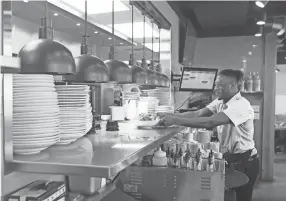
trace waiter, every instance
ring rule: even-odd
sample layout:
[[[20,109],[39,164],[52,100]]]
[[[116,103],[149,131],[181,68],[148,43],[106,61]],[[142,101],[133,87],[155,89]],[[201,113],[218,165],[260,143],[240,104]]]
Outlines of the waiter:
[[[217,127],[218,135],[223,153],[225,158],[229,164],[234,164],[236,169],[244,173],[249,177],[249,181],[246,185],[236,188],[236,201],[251,201],[253,190],[259,171],[259,161],[253,138],[254,132],[254,126],[253,122],[254,116],[254,112],[252,107],[248,100],[241,96],[240,89],[243,79],[243,73],[240,71],[228,69],[220,72],[215,83],[215,93],[217,97],[214,101],[204,108],[194,112],[189,112],[178,114],[170,114],[164,113],[158,114],[162,118],[158,124],[167,126],[174,125],[180,125],[195,128],[204,128],[211,129]]]

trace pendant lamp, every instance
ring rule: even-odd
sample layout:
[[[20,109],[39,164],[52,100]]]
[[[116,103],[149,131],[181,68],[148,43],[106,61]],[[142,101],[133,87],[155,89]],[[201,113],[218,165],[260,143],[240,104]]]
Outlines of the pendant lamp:
[[[146,70],[147,74],[147,85],[155,85],[156,81],[156,76],[153,70],[149,69],[146,61],[145,52],[145,23],[146,19],[145,18],[145,14],[143,17],[144,21],[143,19],[143,46],[142,48],[143,52],[143,56],[141,66]]]
[[[108,67],[109,71],[109,80],[115,82],[119,84],[130,83],[132,82],[132,74],[131,70],[128,65],[121,61],[115,59],[114,56],[115,39],[114,30],[114,0],[112,2],[112,43],[113,43],[111,47],[109,56],[109,60],[108,60],[104,62],[107,67]]]
[[[132,82],[135,83],[140,84],[142,85],[147,84],[147,71],[143,68],[136,65],[135,66],[134,59],[134,47],[133,43],[134,37],[134,6],[132,3],[131,7],[132,5],[132,54],[130,56],[129,65],[131,66],[132,78]]]
[[[78,82],[85,82],[100,83],[104,83],[109,82],[109,74],[108,69],[102,60],[99,58],[90,54],[88,45],[87,44],[87,37],[88,39],[87,32],[87,0],[85,0],[85,34],[82,39],[81,50],[81,56],[75,58],[75,60],[77,72],[76,78]]]
[[[158,59],[159,63],[156,67],[157,71],[161,72],[161,76],[163,81],[162,84],[162,86],[167,87],[171,86],[170,85],[170,81],[167,75],[163,74],[162,71],[162,67],[160,63],[160,54],[161,50],[160,48],[161,40],[160,35],[161,37],[161,29],[159,26],[159,50]]]
[[[76,72],[75,62],[72,54],[70,50],[68,49],[62,44],[53,40],[53,29],[51,25],[51,21],[48,18],[47,5],[47,1],[45,4],[45,17],[41,18],[41,26],[39,30],[39,39],[32,41],[27,44],[20,50],[19,55],[21,61],[20,65],[21,73],[40,74],[62,74],[60,75],[69,74],[74,75]]]
[[[163,86],[164,85],[164,81],[163,74],[157,69],[157,65],[155,68],[154,63],[154,49],[153,51],[154,39],[153,41],[154,37],[153,35],[154,29],[154,22],[152,22],[152,66],[151,64],[152,68],[152,69],[155,73],[156,77],[156,81],[155,85],[159,86]]]

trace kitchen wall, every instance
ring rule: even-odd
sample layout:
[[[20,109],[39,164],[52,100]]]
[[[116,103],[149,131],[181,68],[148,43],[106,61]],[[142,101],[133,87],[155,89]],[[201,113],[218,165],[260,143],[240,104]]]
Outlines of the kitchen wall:
[[[253,36],[243,36],[239,37],[228,37],[206,38],[199,38],[196,40],[196,44],[194,60],[194,65],[200,67],[206,67],[222,69],[232,68],[233,69],[240,69],[242,66],[242,62],[245,58],[247,62],[247,71],[261,72],[262,62],[262,43],[261,39]],[[252,46],[255,45],[255,47]]]
[[[171,24],[171,64],[169,64],[170,65],[172,65],[172,71],[178,71],[178,64],[177,66],[179,59],[179,19],[175,12],[170,6],[167,2],[168,1],[162,0],[164,1],[152,1],[153,5],[160,11]],[[168,64],[168,62],[164,62],[164,64]]]
[[[285,87],[286,83],[286,65],[278,65],[280,66],[276,66],[280,69],[280,72],[276,73],[276,105],[275,114],[282,114],[286,115],[286,105],[285,107],[286,99],[286,91]]]
[[[231,37],[209,38],[197,38],[196,43],[194,62],[194,66],[203,67],[208,67],[222,69],[231,68],[236,69],[240,69],[242,66],[242,60],[246,59],[247,63],[247,71],[261,72],[262,62],[262,43],[261,39],[253,36],[242,36],[240,37]],[[282,66],[279,66],[280,72],[276,74],[276,113],[286,113],[286,109],[285,105],[286,99],[286,92],[285,88],[286,80],[286,65]],[[252,54],[248,55],[250,51]]]

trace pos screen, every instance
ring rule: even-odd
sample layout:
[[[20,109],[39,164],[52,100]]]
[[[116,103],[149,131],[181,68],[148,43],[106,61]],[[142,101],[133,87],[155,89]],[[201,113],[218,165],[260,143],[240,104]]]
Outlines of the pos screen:
[[[181,78],[179,91],[213,91],[215,81],[217,76],[218,70],[219,69],[204,68],[188,67],[184,67],[182,73]]]

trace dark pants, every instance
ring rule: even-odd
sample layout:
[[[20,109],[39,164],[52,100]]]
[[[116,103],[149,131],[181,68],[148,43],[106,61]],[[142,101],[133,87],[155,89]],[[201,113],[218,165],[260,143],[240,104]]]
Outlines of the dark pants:
[[[234,189],[236,193],[236,201],[251,201],[252,199],[252,195],[254,186],[259,173],[259,159],[257,158],[251,161],[247,161],[244,165],[238,165],[242,167],[236,168],[236,169],[244,173],[248,176],[249,180],[249,182],[243,186],[239,187]]]
[[[254,186],[259,173],[259,160],[257,156],[256,155],[252,157],[250,156],[252,151],[253,150],[250,150],[246,152],[241,154],[226,154],[225,157],[231,167],[245,174],[246,174],[249,179],[248,183],[240,187],[234,189],[236,193],[236,201],[251,201],[252,199],[252,195]]]

